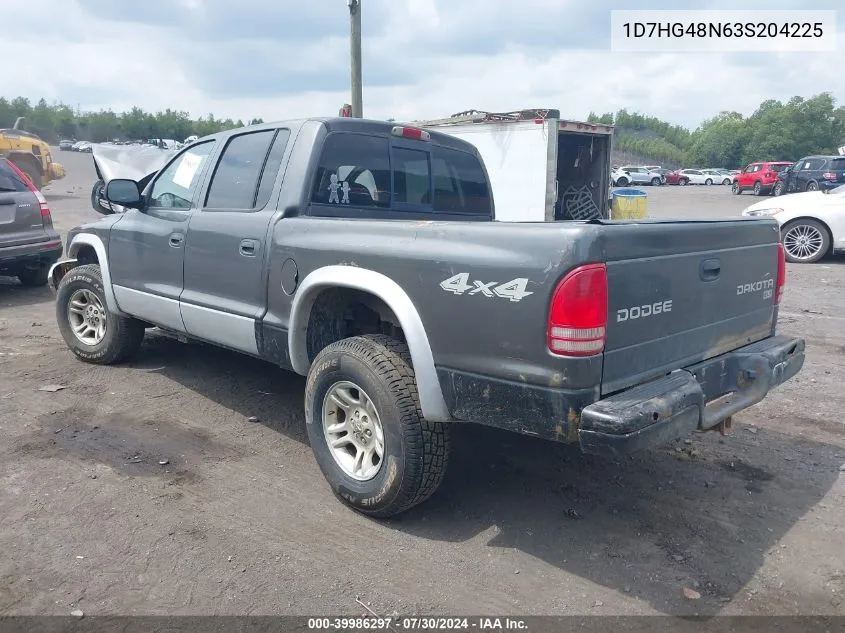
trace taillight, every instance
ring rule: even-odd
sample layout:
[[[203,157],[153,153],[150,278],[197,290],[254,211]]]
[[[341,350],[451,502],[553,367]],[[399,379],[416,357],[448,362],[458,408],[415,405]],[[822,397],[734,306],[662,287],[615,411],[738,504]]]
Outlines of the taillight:
[[[573,269],[558,284],[553,294],[548,317],[547,343],[549,351],[556,355],[579,357],[590,356],[603,352],[606,339],[608,303],[608,284],[605,264],[588,264]]]
[[[826,172],[822,174],[822,177],[827,180],[836,181],[838,176],[834,173],[830,172]]]
[[[781,301],[785,287],[786,281],[786,263],[784,247],[782,243],[777,243],[778,250],[777,277],[775,299],[775,305],[779,305]]]
[[[409,139],[426,141],[430,141],[430,134],[426,131],[418,128],[403,126],[394,126],[392,129],[392,135],[398,136]]]
[[[51,212],[49,208],[48,202],[44,195],[37,189],[31,179],[11,161],[7,161],[8,166],[17,174],[26,185],[31,192],[35,195],[38,200],[40,208],[40,214],[42,218],[42,224],[45,228],[52,226]]]

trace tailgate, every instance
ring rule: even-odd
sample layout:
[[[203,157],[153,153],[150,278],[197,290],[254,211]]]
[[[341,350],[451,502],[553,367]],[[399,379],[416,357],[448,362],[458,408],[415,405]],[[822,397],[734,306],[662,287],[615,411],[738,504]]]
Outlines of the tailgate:
[[[778,267],[779,230],[775,221],[767,220],[718,220],[703,222],[661,222],[607,226],[605,245],[608,281],[608,323],[603,374],[602,393],[611,393],[676,369],[716,356],[771,335],[773,330]]]

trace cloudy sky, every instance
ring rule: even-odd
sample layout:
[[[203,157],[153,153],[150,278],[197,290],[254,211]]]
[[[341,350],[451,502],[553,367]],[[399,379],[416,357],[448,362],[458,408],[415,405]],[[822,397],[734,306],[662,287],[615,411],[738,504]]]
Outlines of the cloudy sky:
[[[839,12],[839,52],[725,53],[627,53],[610,51],[610,9],[657,8],[663,3],[646,0],[637,7],[615,0],[363,0],[364,116],[376,118],[437,118],[471,108],[496,111],[535,107],[557,107],[565,118],[583,118],[591,111],[614,111],[623,107],[693,127],[722,109],[751,113],[761,100],[830,91],[845,104],[845,74],[841,70],[845,8]],[[196,116],[213,112],[217,117],[280,119],[312,115],[335,115],[342,103],[349,101],[349,13],[344,0],[87,0],[2,0],[4,34],[0,41],[0,55],[15,64],[4,64],[2,94],[63,101],[83,109],[176,108]],[[748,0],[744,2],[696,2],[695,8],[804,9],[805,2],[782,0]],[[815,0],[812,9],[835,9],[842,0]]]

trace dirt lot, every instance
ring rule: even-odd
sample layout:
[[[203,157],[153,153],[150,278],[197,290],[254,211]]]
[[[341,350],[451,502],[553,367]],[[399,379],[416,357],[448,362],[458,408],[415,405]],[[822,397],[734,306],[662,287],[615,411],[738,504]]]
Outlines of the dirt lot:
[[[101,368],[75,361],[59,337],[50,290],[25,290],[9,279],[0,283],[0,614],[67,614],[78,608],[88,614],[362,614],[356,596],[380,613],[551,614],[845,614],[845,337],[845,260],[790,267],[781,331],[806,337],[808,359],[802,374],[736,420],[728,438],[711,433],[621,462],[585,457],[572,448],[473,427],[457,428],[452,464],[443,488],[430,502],[395,520],[378,524],[346,509],[332,496],[311,455],[304,429],[301,378],[251,359],[207,347],[150,336],[141,357],[131,365]],[[87,200],[94,175],[90,156],[56,152],[70,174],[46,191],[60,231],[96,217]],[[655,215],[733,215],[753,198],[731,196],[727,187],[691,188],[649,189],[649,204]],[[700,592],[700,600],[685,599],[684,587]],[[46,385],[64,385],[59,392],[40,391]]]

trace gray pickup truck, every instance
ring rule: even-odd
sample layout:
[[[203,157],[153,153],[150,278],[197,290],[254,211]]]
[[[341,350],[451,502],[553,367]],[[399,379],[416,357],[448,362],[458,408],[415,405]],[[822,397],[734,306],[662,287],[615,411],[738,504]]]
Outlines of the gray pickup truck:
[[[146,329],[155,326],[181,337],[216,344],[306,375],[305,418],[313,454],[336,495],[354,509],[378,518],[397,514],[429,498],[444,478],[452,423],[473,422],[558,441],[579,443],[583,452],[613,456],[664,443],[697,430],[729,428],[732,415],[762,400],[769,390],[798,373],[804,362],[804,340],[776,335],[775,328],[785,277],[784,255],[774,219],[497,223],[485,167],[473,145],[443,133],[384,122],[343,118],[299,120],[251,126],[202,138],[180,151],[146,183],[114,178],[106,184],[106,199],[124,210],[72,230],[67,237],[69,258],[50,270],[60,331],[69,348],[82,360],[105,365],[127,359],[140,348]]]

